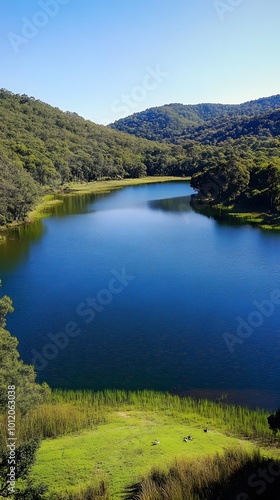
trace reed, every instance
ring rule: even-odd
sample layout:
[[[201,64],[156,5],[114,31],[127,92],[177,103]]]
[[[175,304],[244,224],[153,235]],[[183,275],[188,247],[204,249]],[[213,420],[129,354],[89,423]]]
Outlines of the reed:
[[[131,409],[142,411],[151,411],[163,413],[187,424],[195,422],[199,426],[207,426],[231,435],[256,440],[263,444],[272,444],[279,445],[280,437],[274,437],[268,426],[267,419],[269,413],[262,409],[252,410],[246,407],[231,405],[221,402],[217,403],[207,400],[175,396],[171,394],[144,390],[134,392],[119,390],[108,390],[100,392],[86,391],[75,391],[53,390],[45,403],[33,409],[23,416],[17,415],[17,433],[18,443],[27,441],[32,438],[52,438],[89,428],[93,428],[109,420],[111,412],[117,409],[125,411]],[[0,448],[5,447],[6,435],[6,415],[1,415],[0,420]]]
[[[254,499],[259,497],[258,488],[253,490],[247,480],[253,475],[257,475],[260,468],[267,470],[272,461],[262,457],[257,449],[250,453],[239,448],[227,450],[223,455],[210,456],[190,461],[185,459],[176,460],[168,472],[164,473],[158,470],[153,470],[137,487],[131,500],[220,500],[233,500],[239,498],[249,498]],[[279,476],[270,479],[265,486],[265,495],[261,498],[273,500],[279,497]],[[278,468],[280,468],[280,462],[277,462]]]

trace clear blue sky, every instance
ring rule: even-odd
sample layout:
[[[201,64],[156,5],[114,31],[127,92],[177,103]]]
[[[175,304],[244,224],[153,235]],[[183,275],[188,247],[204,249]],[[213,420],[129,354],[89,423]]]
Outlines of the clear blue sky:
[[[147,108],[173,102],[190,103],[209,102],[238,103],[264,96],[280,93],[280,67],[279,63],[280,31],[279,27],[280,11],[280,0],[147,0],[1,0],[0,29],[1,87],[21,94],[26,93],[61,109],[73,111],[97,123],[106,123]]]

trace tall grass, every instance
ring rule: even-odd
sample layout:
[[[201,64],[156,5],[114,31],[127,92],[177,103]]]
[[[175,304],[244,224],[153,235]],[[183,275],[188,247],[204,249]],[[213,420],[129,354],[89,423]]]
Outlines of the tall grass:
[[[271,460],[263,458],[257,450],[250,454],[240,449],[226,450],[223,456],[219,455],[191,461],[184,459],[177,460],[167,473],[154,469],[140,484],[135,486],[134,493],[127,496],[128,500],[220,500],[253,499],[260,498],[260,476],[258,476],[260,469],[268,471]],[[280,480],[279,476],[268,474],[269,480],[263,483],[264,489],[261,496],[262,500],[279,500],[279,486]],[[255,488],[247,482],[254,474]],[[280,468],[280,462],[277,462],[278,468]],[[257,485],[256,478],[259,481]]]
[[[149,391],[144,390],[135,392],[125,391],[111,391],[109,390],[101,392],[81,391],[67,391],[55,390],[51,396],[52,404],[65,403],[94,408],[94,410],[104,417],[108,411],[121,408],[163,412],[169,415],[191,421],[197,421],[197,416],[201,416],[201,423],[208,424],[225,431],[242,437],[268,439],[271,442],[272,434],[268,427],[267,418],[270,413],[262,409],[252,410],[247,407],[227,404],[223,401],[218,403],[209,400],[175,396],[168,393]]]
[[[99,485],[89,485],[85,487],[79,489],[75,491],[64,491],[63,494],[53,494],[48,498],[52,500],[111,500],[112,497],[110,495],[108,486],[106,482],[100,481]]]
[[[133,410],[161,412],[187,424],[195,424],[199,427],[206,426],[236,436],[258,440],[264,444],[274,444],[279,445],[280,439],[274,438],[268,426],[267,419],[269,413],[261,409],[253,411],[246,407],[230,405],[223,402],[217,403],[207,400],[181,397],[159,392],[145,391],[132,392],[107,390],[102,392],[84,391],[73,391],[53,390],[45,403],[33,409],[23,416],[17,415],[17,432],[18,444],[32,438],[52,438],[89,428],[93,428],[100,424],[105,423],[113,411],[135,409]],[[6,416],[2,415],[0,422],[0,448],[5,446],[6,436]]]

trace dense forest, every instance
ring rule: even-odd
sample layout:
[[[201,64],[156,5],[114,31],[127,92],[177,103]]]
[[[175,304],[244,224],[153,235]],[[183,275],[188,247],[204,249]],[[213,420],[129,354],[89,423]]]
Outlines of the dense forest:
[[[280,95],[274,96],[244,103],[240,105],[206,104],[191,105],[173,104],[147,109],[147,110],[119,120],[109,126],[113,129],[129,133],[138,137],[169,143],[183,143],[187,140],[193,140],[205,144],[215,144],[230,138],[234,139],[251,133],[267,137],[272,130],[276,136],[277,129],[271,122],[278,120],[278,134],[280,133],[279,124]],[[278,109],[278,115],[271,113]]]
[[[22,221],[40,196],[47,191],[53,191],[72,181],[93,181],[101,179],[132,178],[159,175],[192,176],[191,184],[197,193],[195,208],[202,209],[206,199],[208,205],[236,206],[249,211],[260,210],[266,213],[277,214],[280,210],[280,95],[236,105],[208,104],[191,105],[173,104],[150,109],[119,121],[108,127],[97,125],[71,112],[63,112],[31,97],[24,95],[16,95],[2,89],[0,95],[0,227],[15,221]]]
[[[31,97],[24,95],[16,95],[2,89],[0,95],[0,226],[15,221],[23,220],[37,198],[48,189],[53,190],[71,181],[92,181],[102,179],[142,177],[148,175],[164,175],[172,173],[184,162],[184,149],[180,146],[165,145],[133,137],[87,121],[75,113],[63,112]]]
[[[248,210],[261,210],[274,214],[280,212],[280,95],[268,97],[238,105],[205,104],[193,105],[173,104],[147,110],[116,122],[110,127],[139,137],[182,146],[186,155],[182,173],[186,171],[192,174],[192,186],[198,193],[195,206],[199,208],[205,206],[205,199],[211,205],[223,204],[241,206]]]

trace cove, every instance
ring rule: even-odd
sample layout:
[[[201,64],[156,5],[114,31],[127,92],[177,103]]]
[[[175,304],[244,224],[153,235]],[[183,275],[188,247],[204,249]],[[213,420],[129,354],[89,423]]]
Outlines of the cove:
[[[16,312],[8,318],[8,328],[19,340],[19,350],[24,361],[31,362],[37,352],[38,380],[48,382],[51,386],[76,389],[154,389],[217,399],[226,393],[230,401],[273,409],[280,405],[280,307],[277,296],[280,286],[280,235],[227,221],[220,222],[193,211],[190,205],[192,190],[187,182],[169,182],[129,187],[104,195],[67,198],[64,204],[53,209],[53,217],[9,232],[7,243],[0,246],[0,273],[5,293],[12,297]]]

